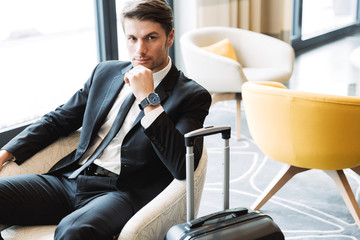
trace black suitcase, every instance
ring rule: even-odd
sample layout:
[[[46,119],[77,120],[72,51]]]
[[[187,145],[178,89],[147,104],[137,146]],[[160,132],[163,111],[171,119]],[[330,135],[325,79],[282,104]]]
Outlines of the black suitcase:
[[[229,209],[229,155],[230,151],[229,147],[230,127],[226,126],[221,126],[217,127],[208,127],[191,132],[185,135],[185,144],[187,148],[186,156],[187,172],[187,222],[171,227],[165,236],[165,240],[193,240],[197,239],[206,240],[234,240],[238,239],[247,240],[253,239],[266,240],[283,240],[284,236],[280,229],[270,217],[258,211],[252,211],[246,208],[239,208]],[[220,132],[225,142],[224,151],[224,180],[223,184],[224,206],[224,210],[195,219],[194,218],[194,199],[193,176],[194,165],[193,160],[193,146],[195,138],[216,134]]]

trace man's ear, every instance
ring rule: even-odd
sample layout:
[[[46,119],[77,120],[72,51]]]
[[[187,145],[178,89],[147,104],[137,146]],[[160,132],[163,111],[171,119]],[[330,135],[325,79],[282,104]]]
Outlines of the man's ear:
[[[169,34],[168,37],[168,38],[167,42],[168,40],[167,44],[168,42],[168,47],[171,47],[172,45],[173,44],[175,31],[174,28],[173,28]]]

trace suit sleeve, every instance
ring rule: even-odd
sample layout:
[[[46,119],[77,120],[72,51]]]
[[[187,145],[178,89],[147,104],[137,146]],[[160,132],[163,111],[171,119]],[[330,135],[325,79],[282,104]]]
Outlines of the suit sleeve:
[[[185,156],[186,150],[185,146],[184,135],[189,132],[203,127],[204,120],[208,113],[211,101],[211,96],[206,90],[202,89],[202,91],[198,91],[185,96],[175,111],[172,113],[163,112],[145,131],[145,133],[150,140],[159,158],[176,179],[185,179],[186,175],[186,171]],[[195,162],[195,166],[197,166],[202,153],[203,143],[202,139],[198,139],[195,144],[194,148]]]
[[[16,163],[21,164],[36,153],[52,143],[59,138],[67,135],[81,127],[84,112],[86,105],[86,101],[92,80],[92,76],[85,84],[83,88],[79,90],[71,97],[67,103],[60,106],[42,117],[37,121],[26,128],[2,148],[12,153],[16,158]],[[93,73],[94,75],[95,69]]]

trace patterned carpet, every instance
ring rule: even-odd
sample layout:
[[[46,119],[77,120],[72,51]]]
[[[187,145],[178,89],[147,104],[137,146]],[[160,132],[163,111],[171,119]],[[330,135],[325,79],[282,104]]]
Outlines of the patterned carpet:
[[[347,239],[360,239],[360,232],[341,197],[335,183],[323,171],[311,170],[297,175],[292,179],[268,202],[260,210],[271,216],[281,229],[287,239],[334,239],[338,240]],[[259,150],[252,140],[247,127],[244,110],[242,114],[242,141],[235,141],[235,101],[219,102],[211,107],[210,113],[204,125],[230,125],[232,129],[232,137],[230,141],[230,207],[250,207],[260,193],[276,175],[283,165],[268,158]],[[205,138],[209,158],[208,171],[198,217],[221,210],[222,202],[221,188],[222,184],[222,140],[220,135]],[[360,193],[360,177],[353,172],[346,169],[345,173],[358,201]]]

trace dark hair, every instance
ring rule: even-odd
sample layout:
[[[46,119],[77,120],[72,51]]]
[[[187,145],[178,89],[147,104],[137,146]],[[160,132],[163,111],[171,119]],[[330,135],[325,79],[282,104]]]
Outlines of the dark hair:
[[[159,23],[165,31],[167,36],[170,33],[173,27],[173,13],[171,8],[165,0],[131,0],[126,2],[123,9],[121,13],[121,20],[123,28],[124,26],[124,22],[125,18],[129,18],[141,20],[148,20]]]

